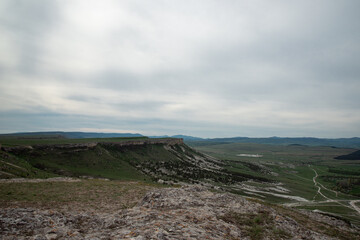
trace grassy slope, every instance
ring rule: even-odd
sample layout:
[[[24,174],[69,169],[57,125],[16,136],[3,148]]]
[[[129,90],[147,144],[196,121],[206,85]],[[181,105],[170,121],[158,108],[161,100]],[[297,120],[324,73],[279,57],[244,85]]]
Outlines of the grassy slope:
[[[0,207],[38,207],[55,210],[65,210],[86,211],[93,210],[91,211],[111,212],[126,208],[133,207],[143,196],[148,190],[161,187],[160,185],[142,183],[140,182],[104,181],[106,180],[93,179],[95,180],[82,180],[79,182],[58,182],[20,183],[0,183]]]
[[[11,154],[6,153],[2,151],[0,151],[0,178],[10,178],[14,177],[31,178],[43,178],[54,177],[58,175],[56,174],[47,172],[34,167],[27,161]]]
[[[138,171],[125,160],[128,160],[120,157],[122,156],[115,157],[103,147],[98,145],[94,148],[76,151],[72,150],[55,149],[49,150],[50,149],[42,150],[38,149],[29,153],[19,153],[15,158],[28,164],[32,167],[44,172],[46,172],[57,175],[76,176],[84,176],[82,175],[97,177],[126,180],[149,180],[149,178]],[[41,177],[39,174],[33,177]]]
[[[172,180],[189,181],[190,179],[197,180],[200,178],[217,179],[218,174],[208,170],[204,170],[195,164],[195,155],[199,155],[190,148],[185,145],[179,145],[171,146],[171,149],[161,144],[132,145],[121,147],[114,145],[109,145],[99,144],[95,147],[52,148],[52,147],[28,149],[14,150],[12,154],[2,153],[11,157],[13,159],[17,159],[32,168],[41,172],[47,172],[53,175],[80,176],[87,176],[100,177],[112,179],[150,181],[159,178],[166,180]],[[36,174],[25,176],[14,173],[14,175],[24,177],[47,177],[40,174]],[[228,181],[234,178],[238,179],[239,177],[230,176],[222,179]],[[2,161],[7,162],[10,158],[3,157]],[[107,139],[112,142],[117,139]],[[146,170],[147,174],[143,174]],[[171,173],[170,177],[167,173]]]
[[[73,176],[80,176],[84,175],[89,176],[110,178],[110,179],[133,180],[150,181],[149,177],[143,174],[135,168],[137,163],[149,161],[153,162],[166,161],[177,161],[176,157],[161,147],[154,145],[127,147],[120,149],[114,149],[109,146],[98,145],[94,148],[82,149],[67,149],[51,148],[41,149],[37,148],[31,151],[19,151],[12,154],[0,151],[0,178],[20,177],[43,178],[62,175]],[[103,138],[69,139],[61,138],[37,138],[1,137],[0,142],[3,146],[14,146],[50,144],[66,144],[100,142],[112,142],[142,140],[149,140],[147,137]]]

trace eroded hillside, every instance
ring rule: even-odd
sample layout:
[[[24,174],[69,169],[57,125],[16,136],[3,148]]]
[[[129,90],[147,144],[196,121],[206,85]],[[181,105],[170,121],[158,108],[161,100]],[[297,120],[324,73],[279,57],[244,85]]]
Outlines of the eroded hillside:
[[[225,170],[223,162],[194,150],[183,143],[181,139],[143,139],[139,140],[112,142],[97,142],[66,144],[48,144],[2,147],[1,156],[1,172],[3,178],[18,177],[57,176],[59,175],[76,177],[85,176],[100,177],[113,179],[134,180],[147,180],[180,182],[203,183],[225,183],[227,184],[239,182],[250,179],[254,179],[262,181],[270,181],[266,178],[250,176]]]

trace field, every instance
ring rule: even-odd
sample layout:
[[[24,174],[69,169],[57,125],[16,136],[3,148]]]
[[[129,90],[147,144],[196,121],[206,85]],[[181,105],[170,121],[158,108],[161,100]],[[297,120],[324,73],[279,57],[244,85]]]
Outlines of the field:
[[[123,209],[133,207],[144,195],[148,191],[155,188],[163,187],[162,185],[150,184],[140,182],[118,181],[108,181],[100,179],[83,179],[79,181],[72,181],[63,181],[18,182],[1,182],[0,187],[0,204],[2,208],[11,207],[35,207],[43,209],[48,209],[60,211],[75,211],[79,212],[91,210],[95,212],[104,212],[109,213]]]
[[[299,145],[293,145],[287,146],[244,143],[235,143],[217,144],[211,145],[207,143],[203,145],[193,144],[197,150],[222,160],[226,163],[226,167],[229,171],[252,175],[266,177],[274,182],[265,182],[249,181],[231,185],[223,186],[229,191],[250,197],[254,197],[268,202],[281,204],[298,208],[324,212],[352,222],[353,224],[360,225],[360,212],[355,209],[359,207],[360,193],[360,161],[356,160],[337,160],[333,157],[348,154],[357,150],[351,149],[328,147],[314,147]]]

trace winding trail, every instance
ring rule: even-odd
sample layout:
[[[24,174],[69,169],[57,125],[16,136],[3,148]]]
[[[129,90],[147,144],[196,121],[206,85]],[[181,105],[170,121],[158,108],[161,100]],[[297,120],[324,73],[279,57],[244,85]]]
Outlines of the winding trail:
[[[358,202],[360,202],[360,200],[352,200],[351,199],[350,204],[360,215],[360,208],[355,204]]]
[[[316,181],[316,179],[318,176],[318,174],[315,169],[311,168],[315,173],[315,176],[313,178],[314,185],[318,188],[317,193],[313,198],[313,201],[317,195],[318,194],[319,194],[323,197],[328,200],[332,200],[331,199],[327,197],[322,193],[321,192],[321,188]]]
[[[359,215],[360,213],[360,208],[357,206],[356,205],[357,202],[360,202],[360,200],[349,200],[349,202],[350,206],[346,205],[335,199],[331,199],[323,194],[321,191],[321,187],[329,191],[331,191],[336,192],[328,189],[321,184],[316,181],[317,177],[319,176],[316,170],[312,168],[309,165],[310,169],[311,169],[314,171],[315,175],[313,178],[314,185],[318,188],[316,195],[313,198],[313,202],[318,193],[319,194],[324,198],[327,200],[324,202],[333,202],[345,207],[348,208],[355,210]],[[337,194],[336,195],[337,197]]]
[[[333,190],[326,187],[322,184],[318,182],[319,185],[326,190],[331,192],[335,193],[336,197],[338,197],[338,194],[339,192]],[[319,170],[318,171],[326,173],[328,173],[322,170],[317,169]]]
[[[319,185],[326,190],[333,192],[337,195],[335,196],[338,197],[338,192],[333,190],[329,189],[322,184],[318,182]]]

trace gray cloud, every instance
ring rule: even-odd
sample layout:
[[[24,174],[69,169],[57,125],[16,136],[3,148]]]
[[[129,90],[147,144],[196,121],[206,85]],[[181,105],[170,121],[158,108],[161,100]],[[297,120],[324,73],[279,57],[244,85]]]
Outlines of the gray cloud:
[[[360,2],[348,0],[339,2],[317,1],[225,1],[180,1],[176,2],[160,1],[151,4],[144,1],[40,1],[3,1],[0,5],[0,79],[0,101],[6,103],[0,107],[1,117],[2,132],[14,131],[88,129],[141,132],[145,134],[173,134],[182,133],[201,136],[234,136],[238,135],[257,136],[314,136],[327,137],[358,136],[360,132],[359,92],[360,86],[360,17],[357,12]]]
[[[55,27],[58,13],[56,3],[51,1],[37,1],[31,2],[23,0],[17,0],[13,1],[2,1],[0,8],[2,33],[6,35],[8,41],[10,41],[15,45],[16,51],[19,55],[19,61],[15,70],[27,74],[32,74],[38,70],[37,66],[41,60],[41,56],[43,52],[42,46],[41,46],[45,36],[51,32]]]

